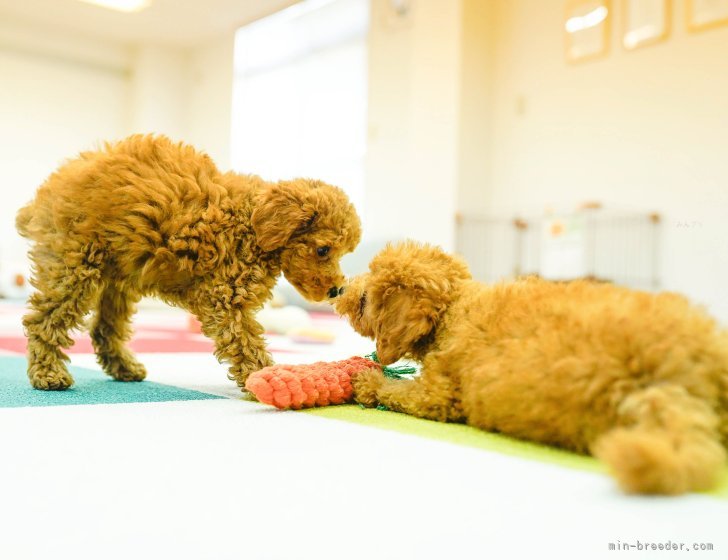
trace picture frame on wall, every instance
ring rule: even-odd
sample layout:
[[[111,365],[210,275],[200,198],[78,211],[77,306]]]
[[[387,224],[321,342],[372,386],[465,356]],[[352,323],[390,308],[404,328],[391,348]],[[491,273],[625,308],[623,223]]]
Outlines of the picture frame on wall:
[[[686,0],[686,10],[687,26],[690,31],[700,31],[725,25],[728,25],[728,0]]]
[[[570,0],[566,6],[564,25],[566,60],[571,63],[577,63],[605,56],[609,49],[609,34],[611,15],[611,0]]]
[[[625,49],[632,50],[666,40],[669,35],[671,23],[671,0],[623,0],[622,6],[623,16],[623,26],[622,43]]]

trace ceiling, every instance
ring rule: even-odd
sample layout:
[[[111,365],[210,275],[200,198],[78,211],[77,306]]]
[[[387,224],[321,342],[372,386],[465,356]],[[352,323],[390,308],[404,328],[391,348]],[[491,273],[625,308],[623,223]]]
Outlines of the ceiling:
[[[0,0],[0,19],[6,23],[31,24],[79,34],[88,37],[96,37],[126,44],[152,44],[179,47],[191,47],[293,4],[299,0],[152,0],[151,6],[144,10],[134,13],[117,12],[75,0]]]

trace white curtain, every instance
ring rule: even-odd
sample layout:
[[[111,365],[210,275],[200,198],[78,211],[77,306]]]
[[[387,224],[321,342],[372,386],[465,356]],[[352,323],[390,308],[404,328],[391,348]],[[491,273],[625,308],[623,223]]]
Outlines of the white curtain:
[[[271,180],[299,177],[317,178],[344,188],[356,205],[363,203],[367,92],[366,34],[368,29],[369,0],[307,0],[279,13],[241,28],[236,34],[232,142],[232,164],[237,171],[257,174]]]

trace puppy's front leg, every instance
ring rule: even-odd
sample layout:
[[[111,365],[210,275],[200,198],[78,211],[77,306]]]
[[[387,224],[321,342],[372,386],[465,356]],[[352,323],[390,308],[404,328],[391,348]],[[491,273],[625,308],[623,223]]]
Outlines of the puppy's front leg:
[[[452,382],[447,376],[440,374],[432,374],[426,371],[413,380],[388,378],[379,370],[374,368],[360,373],[352,380],[355,399],[361,404],[371,407],[381,404],[393,411],[401,412],[422,418],[446,422],[461,422],[464,418],[457,391]]]
[[[249,374],[274,363],[266,348],[263,336],[264,329],[249,312],[241,309],[233,309],[223,313],[196,313],[202,325],[202,332],[214,341],[216,347],[215,354],[218,359],[227,361],[230,365],[228,377],[236,382],[238,386],[243,387]]]

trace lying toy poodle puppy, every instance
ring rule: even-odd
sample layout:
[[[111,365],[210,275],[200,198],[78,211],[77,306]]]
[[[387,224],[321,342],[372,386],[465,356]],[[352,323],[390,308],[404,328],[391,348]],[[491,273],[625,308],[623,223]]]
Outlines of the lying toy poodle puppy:
[[[30,311],[23,320],[28,342],[28,374],[32,385],[39,389],[65,389],[73,383],[62,348],[73,344],[68,331],[79,326],[89,310],[95,312],[89,331],[100,364],[108,375],[122,381],[140,381],[147,374],[125,345],[130,336],[130,319],[141,296],[152,295],[190,311],[201,321],[203,333],[215,340],[217,358],[230,362],[229,377],[243,387],[248,374],[272,363],[254,315],[268,298],[281,271],[306,299],[317,301],[336,297],[345,281],[339,266],[339,257],[355,248],[360,238],[360,221],[354,208],[341,189],[308,178],[270,184],[256,176],[220,172],[208,156],[164,137],[135,135],[95,152],[87,152],[61,166],[39,189],[33,202],[19,211],[16,224],[20,233],[34,242],[29,253],[34,265],[32,284],[38,290],[29,298]]]
[[[392,410],[439,421],[464,422],[475,427],[595,455],[606,462],[627,492],[675,494],[712,487],[725,462],[728,437],[728,338],[705,313],[677,294],[639,292],[609,284],[584,281],[559,283],[530,278],[489,286],[473,281],[464,262],[431,246],[407,242],[385,248],[370,264],[370,272],[354,279],[334,305],[361,335],[376,339],[377,354],[384,365],[406,356],[422,363],[421,375],[413,381],[386,378],[377,370],[368,370],[353,381],[356,400],[370,407],[380,403]]]

